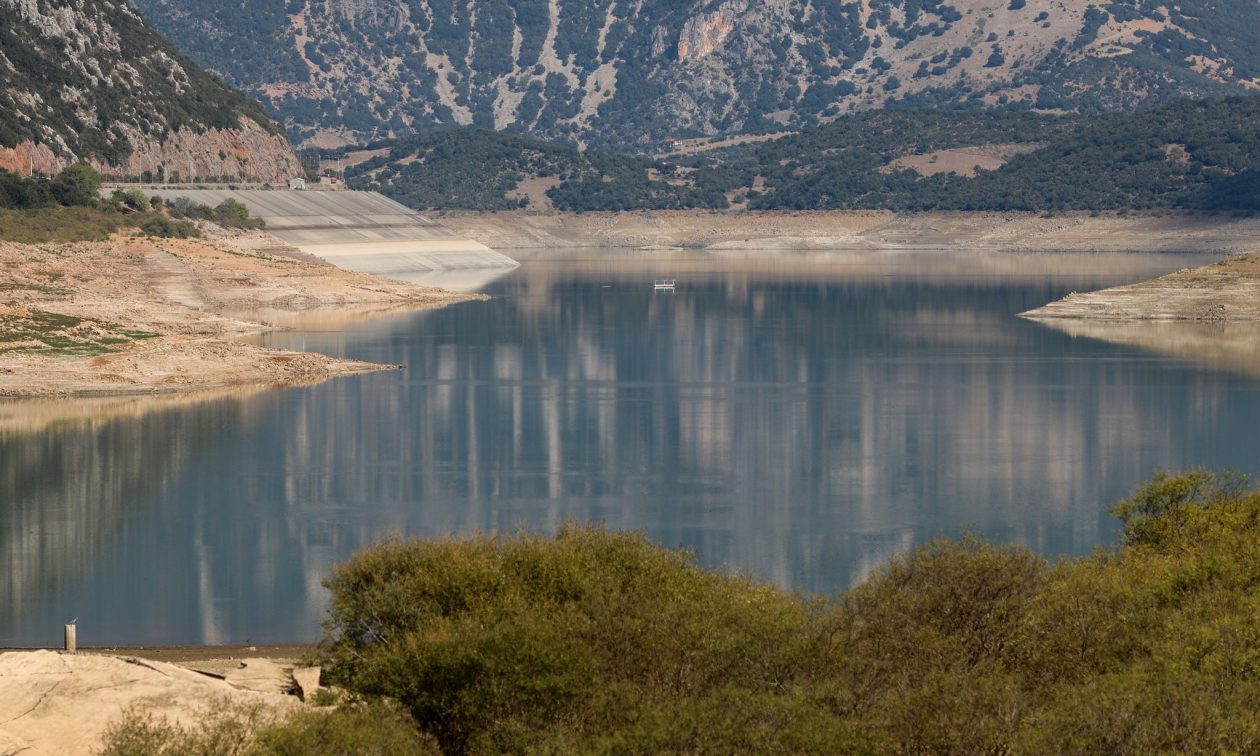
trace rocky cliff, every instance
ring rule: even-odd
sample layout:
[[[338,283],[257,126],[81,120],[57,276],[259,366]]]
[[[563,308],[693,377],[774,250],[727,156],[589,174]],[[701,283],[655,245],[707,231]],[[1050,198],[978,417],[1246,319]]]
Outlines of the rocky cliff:
[[[1184,0],[1170,5],[1148,0],[581,0],[295,0],[241,4],[238,0],[130,0],[196,60],[270,103],[293,127],[321,143],[398,133],[439,124],[468,124],[601,143],[805,127],[849,112],[893,104],[1081,112],[1129,110],[1188,95],[1215,95],[1260,89],[1260,5],[1253,0]]]
[[[151,29],[126,4],[101,0],[0,0],[0,168],[22,173],[55,172],[72,162],[85,161],[114,176],[281,181],[302,170],[282,127],[255,102],[228,87],[178,53],[172,45]]]

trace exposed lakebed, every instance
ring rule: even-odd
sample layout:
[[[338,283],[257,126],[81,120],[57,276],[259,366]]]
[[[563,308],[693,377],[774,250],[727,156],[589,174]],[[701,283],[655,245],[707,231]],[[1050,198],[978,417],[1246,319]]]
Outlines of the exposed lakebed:
[[[834,593],[894,556],[935,536],[972,532],[1001,542],[1020,541],[1047,555],[1079,554],[1114,540],[1108,505],[1156,470],[1201,465],[1260,473],[1260,379],[1187,356],[1084,337],[1015,316],[1066,294],[1120,284],[1211,261],[1201,256],[830,253],[812,256],[601,253],[534,260],[484,288],[494,299],[319,331],[272,334],[263,343],[406,367],[307,387],[255,390],[97,412],[91,419],[11,422],[0,429],[0,645],[55,645],[63,623],[78,617],[80,645],[298,642],[316,638],[326,597],[319,581],[349,552],[383,537],[551,527],[567,517],[642,530],[659,543],[692,549],[701,563],[810,591]],[[674,294],[651,290],[656,278],[678,279]]]

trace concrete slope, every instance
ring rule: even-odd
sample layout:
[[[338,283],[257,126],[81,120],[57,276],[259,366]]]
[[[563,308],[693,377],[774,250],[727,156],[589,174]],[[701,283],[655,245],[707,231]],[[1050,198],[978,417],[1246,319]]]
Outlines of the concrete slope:
[[[415,274],[458,270],[509,269],[517,266],[517,262],[477,242],[460,236],[435,221],[378,193],[347,191],[332,192],[264,190],[160,189],[151,192],[168,200],[183,197],[213,207],[228,199],[243,203],[253,216],[265,220],[268,231],[288,244],[344,269],[386,276],[412,278]]]

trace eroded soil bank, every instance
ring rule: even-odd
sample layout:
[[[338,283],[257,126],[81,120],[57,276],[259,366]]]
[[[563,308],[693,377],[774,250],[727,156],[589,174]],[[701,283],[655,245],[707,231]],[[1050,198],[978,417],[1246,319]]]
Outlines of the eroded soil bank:
[[[1260,321],[1260,254],[1251,254],[1192,269],[1188,269],[1134,284],[1085,293],[1073,293],[1062,299],[1025,313],[1026,317],[1035,319],[1196,321],[1215,323]]]
[[[996,251],[1112,251],[1236,253],[1260,252],[1260,218],[1197,214],[1130,215],[1071,213],[1047,217],[1031,213],[934,213],[900,214],[880,211],[742,212],[672,211],[624,213],[446,213],[440,220],[453,231],[498,250],[608,247],[637,249],[686,248],[717,250],[766,249],[915,249],[948,248]]]
[[[334,311],[339,318],[442,306],[479,297],[352,273],[292,254],[269,235],[253,232],[221,235],[207,240],[162,240],[120,236],[108,242],[36,245],[0,243],[0,397],[75,396],[198,391],[236,385],[300,383],[390,367],[303,353],[265,349],[237,340],[242,335],[298,324],[302,319]]]

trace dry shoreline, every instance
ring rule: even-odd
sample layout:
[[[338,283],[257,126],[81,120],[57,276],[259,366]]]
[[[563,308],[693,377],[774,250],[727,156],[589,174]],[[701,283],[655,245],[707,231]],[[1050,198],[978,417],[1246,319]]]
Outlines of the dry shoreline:
[[[1039,320],[1180,321],[1196,321],[1210,323],[1260,322],[1260,253],[1238,257],[1192,269],[1188,269],[1134,284],[1085,293],[1077,293],[1022,314],[1027,318]]]
[[[884,211],[721,212],[695,211],[556,213],[512,212],[451,212],[440,214],[441,223],[457,233],[498,250],[583,248],[745,250],[759,249],[830,250],[897,250],[959,248],[988,251],[1161,252],[1202,252],[1226,255],[1260,251],[1260,218],[1205,214],[1175,213],[1139,215],[1098,214],[1076,212],[1047,216],[1028,213],[962,212],[895,213]]]
[[[104,653],[90,650],[74,654],[48,650],[0,650],[0,754],[98,754],[109,729],[131,712],[184,727],[195,726],[214,713],[230,709],[248,711],[266,721],[279,720],[318,703],[320,668],[302,668],[300,656],[263,656],[256,654],[214,659],[195,657],[176,664],[155,654]]]
[[[299,324],[305,319],[333,316],[342,319],[445,306],[483,297],[427,288],[346,271],[293,254],[266,233],[222,233],[205,240],[163,240],[120,236],[108,242],[31,245],[0,243],[0,397],[15,398],[184,393],[249,385],[289,385],[395,367],[332,358],[317,354],[266,349],[242,342],[239,337]]]

